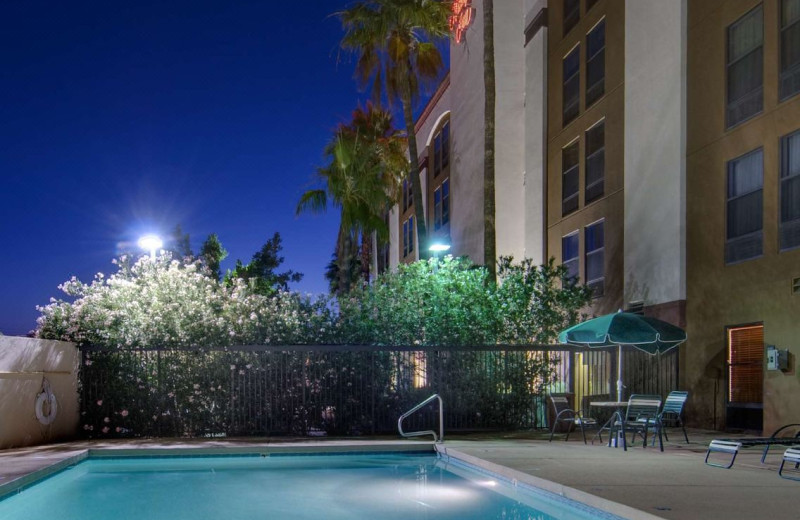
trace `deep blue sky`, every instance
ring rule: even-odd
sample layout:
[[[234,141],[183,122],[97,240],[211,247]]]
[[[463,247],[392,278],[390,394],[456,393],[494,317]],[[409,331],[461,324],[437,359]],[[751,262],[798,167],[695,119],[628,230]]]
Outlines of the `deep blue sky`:
[[[363,97],[354,81],[352,59],[337,63],[337,45],[342,35],[338,20],[328,16],[348,3],[344,0],[272,1],[137,0],[133,2],[9,0],[0,3],[0,271],[0,332],[8,335],[23,334],[35,327],[36,306],[61,295],[56,286],[73,275],[88,282],[96,272],[112,273],[111,258],[147,230],[166,234],[178,223],[190,234],[195,251],[209,233],[216,232],[231,255],[222,266],[230,268],[237,257],[245,261],[277,230],[284,240],[285,267],[305,273],[305,279],[293,288],[314,294],[328,290],[322,274],[333,250],[338,222],[338,214],[294,216],[296,202],[324,161],[322,151],[336,124],[345,120]]]

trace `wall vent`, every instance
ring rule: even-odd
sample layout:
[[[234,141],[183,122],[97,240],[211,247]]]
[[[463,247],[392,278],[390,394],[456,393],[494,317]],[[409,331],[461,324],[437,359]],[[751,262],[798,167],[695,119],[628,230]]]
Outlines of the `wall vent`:
[[[626,312],[640,315],[644,315],[644,301],[633,301],[629,303]]]

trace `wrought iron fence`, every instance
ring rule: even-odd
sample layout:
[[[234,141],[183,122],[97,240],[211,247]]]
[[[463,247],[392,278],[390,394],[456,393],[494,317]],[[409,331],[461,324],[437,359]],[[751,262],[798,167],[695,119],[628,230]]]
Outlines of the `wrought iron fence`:
[[[546,393],[571,392],[578,398],[607,393],[616,381],[615,356],[605,352],[578,353],[551,347],[460,347],[431,349],[363,346],[249,346],[236,349],[154,349],[106,350],[83,347],[80,379],[82,426],[89,437],[144,436],[337,435],[366,435],[395,432],[398,416],[431,394],[438,393],[444,398],[446,431],[547,427]],[[637,359],[637,353],[628,353],[625,360],[626,372],[640,370],[628,385],[629,391],[668,392],[677,383],[677,362],[670,363],[663,358]],[[408,419],[407,429],[430,429],[436,418],[432,409]]]

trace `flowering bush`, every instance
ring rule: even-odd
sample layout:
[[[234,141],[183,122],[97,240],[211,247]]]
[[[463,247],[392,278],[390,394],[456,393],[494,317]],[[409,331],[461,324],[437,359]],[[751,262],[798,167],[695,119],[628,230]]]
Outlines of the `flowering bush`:
[[[49,305],[37,307],[41,314],[38,320],[37,336],[46,339],[59,339],[109,348],[144,347],[182,348],[256,344],[290,344],[319,342],[331,318],[326,299],[313,300],[295,293],[280,291],[271,296],[258,295],[244,279],[234,279],[224,284],[207,275],[200,263],[175,262],[167,252],[153,260],[145,256],[134,262],[124,256],[114,262],[118,267],[117,272],[107,277],[99,272],[89,285],[73,278],[58,287],[74,301],[52,300]]]
[[[73,301],[57,300],[39,308],[38,337],[77,342],[84,350],[81,375],[82,417],[87,436],[254,434],[272,431],[307,434],[316,431],[352,434],[376,429],[376,414],[394,417],[433,391],[444,395],[454,413],[462,413],[473,427],[515,427],[536,422],[532,398],[553,381],[553,368],[559,358],[524,350],[480,348],[500,344],[552,343],[558,330],[572,324],[590,297],[589,289],[564,280],[565,269],[550,262],[542,266],[500,259],[499,284],[492,283],[486,271],[464,259],[429,260],[402,266],[336,302],[283,291],[262,295],[247,281],[235,278],[221,283],[199,263],[175,261],[167,254],[152,258],[116,260],[117,272],[109,276],[99,274],[88,284],[73,278],[59,286]],[[417,352],[401,352],[396,349],[254,349],[232,348],[243,345],[332,345],[419,346]]]

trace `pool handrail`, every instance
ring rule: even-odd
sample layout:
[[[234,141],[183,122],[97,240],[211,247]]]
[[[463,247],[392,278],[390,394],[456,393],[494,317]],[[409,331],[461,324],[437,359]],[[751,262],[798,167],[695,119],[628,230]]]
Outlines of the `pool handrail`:
[[[431,434],[434,438],[434,442],[441,443],[444,439],[443,403],[442,399],[438,394],[434,394],[429,397],[400,416],[398,420],[398,428],[399,434],[403,437],[411,437]],[[402,425],[403,420],[428,404],[434,400],[439,400],[439,433],[438,438],[435,431],[431,430],[411,432],[403,432]]]

